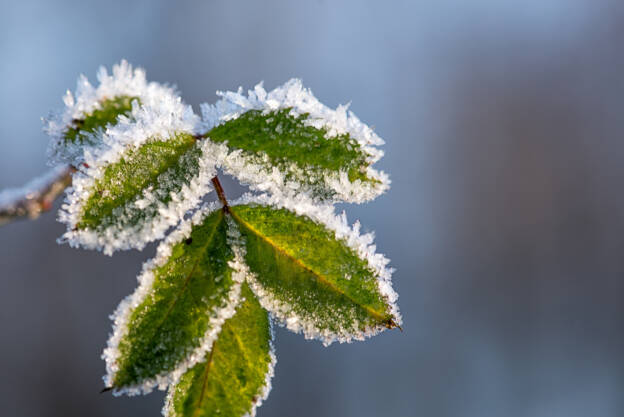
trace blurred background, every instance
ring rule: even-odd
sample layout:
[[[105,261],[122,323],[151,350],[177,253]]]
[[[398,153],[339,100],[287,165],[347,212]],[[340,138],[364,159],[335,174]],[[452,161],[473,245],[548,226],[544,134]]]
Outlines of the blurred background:
[[[278,359],[273,390],[258,416],[572,417],[624,416],[624,48],[624,5],[621,1],[531,0],[520,2],[489,0],[363,2],[359,1],[120,1],[3,1],[0,6],[0,188],[18,186],[45,171],[46,138],[39,118],[62,105],[61,96],[82,72],[93,80],[99,64],[109,67],[123,58],[147,69],[148,79],[176,84],[186,101],[198,109],[199,103],[216,101],[215,90],[250,88],[262,79],[269,90],[293,77],[300,77],[321,101],[333,107],[351,100],[351,109],[387,141],[380,167],[389,172],[394,183],[390,192],[368,205],[346,207],[350,221],[360,219],[366,230],[376,230],[378,249],[392,259],[405,332],[389,331],[366,342],[326,347],[278,328],[276,344]],[[99,358],[112,325],[108,318],[120,300],[134,289],[142,261],[152,256],[155,247],[108,256],[55,244],[64,229],[50,212],[36,221],[16,222],[0,228],[0,408],[2,416],[159,416],[164,394],[130,398],[100,394],[105,363]]]

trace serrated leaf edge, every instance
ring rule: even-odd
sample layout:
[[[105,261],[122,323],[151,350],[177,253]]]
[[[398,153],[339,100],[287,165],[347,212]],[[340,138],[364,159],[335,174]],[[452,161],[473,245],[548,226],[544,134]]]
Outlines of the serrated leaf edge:
[[[275,355],[274,336],[273,319],[270,313],[266,312],[269,316],[270,341],[269,354],[271,359],[268,365],[267,373],[265,375],[265,382],[260,393],[258,395],[258,399],[253,403],[251,411],[245,416],[251,417],[255,417],[257,408],[259,408],[262,404],[267,398],[272,388],[272,379],[275,373],[275,367],[277,360],[276,353]]]
[[[272,388],[272,379],[274,376],[277,359],[275,352],[273,320],[271,314],[267,312],[269,316],[269,328],[270,332],[269,351],[270,360],[268,366],[267,372],[265,375],[265,381],[260,391],[257,395],[257,399],[254,403],[253,401],[251,410],[242,417],[255,417],[257,410],[267,398]],[[183,374],[180,374],[177,380],[169,386],[164,405],[162,409],[162,415],[166,417],[183,417],[176,413],[173,407],[173,401],[175,393],[174,389],[180,378]]]
[[[360,234],[360,223],[356,221],[353,227],[349,225],[344,210],[341,215],[336,215],[333,205],[320,205],[303,195],[291,196],[246,194],[231,203],[232,208],[238,205],[255,204],[271,206],[277,209],[284,208],[299,215],[304,216],[334,232],[336,239],[341,240],[358,255],[361,259],[366,261],[377,279],[377,288],[389,306],[389,312],[393,319],[393,326],[401,326],[402,319],[397,303],[398,295],[392,287],[391,277],[394,270],[388,267],[389,260],[382,254],[376,252],[376,247],[373,243],[374,237],[373,233]],[[341,343],[364,339],[375,335],[389,327],[381,324],[372,327],[366,328],[360,333],[355,334],[346,332],[338,334],[327,330],[320,330],[311,322],[297,315],[289,304],[277,299],[260,284],[253,273],[249,273],[247,281],[263,307],[269,311],[278,324],[295,333],[302,333],[306,339],[318,339],[326,346],[336,341]]]
[[[235,119],[247,111],[252,110],[273,111],[290,108],[293,115],[300,115],[306,113],[310,116],[306,124],[313,127],[327,129],[327,139],[343,134],[348,134],[359,143],[372,158],[373,163],[383,156],[383,151],[373,147],[383,145],[384,141],[368,126],[360,121],[352,112],[348,111],[349,105],[340,105],[334,110],[321,103],[312,93],[310,89],[304,88],[301,80],[294,78],[282,85],[269,92],[264,89],[263,82],[258,83],[245,97],[241,86],[236,92],[227,91],[223,92],[218,90],[217,95],[222,98],[212,105],[205,103],[201,105],[202,117],[201,131],[204,133],[224,122]]]
[[[186,212],[198,206],[204,196],[213,189],[210,181],[216,174],[217,161],[212,153],[211,145],[205,141],[197,142],[194,146],[201,147],[201,155],[198,160],[199,166],[199,173],[177,193],[173,195],[171,201],[167,204],[156,202],[159,215],[140,223],[133,227],[120,228],[115,226],[111,226],[102,230],[80,229],[76,227],[81,219],[83,207],[91,196],[90,191],[104,174],[106,165],[102,162],[93,166],[83,167],[73,175],[72,186],[67,189],[65,201],[58,213],[58,220],[67,225],[67,230],[58,241],[62,243],[67,243],[71,246],[102,250],[105,254],[110,255],[116,250],[143,249],[147,243],[163,238],[167,230],[178,223],[184,216]],[[143,204],[143,201],[150,201],[149,190],[143,190],[143,195],[130,204]],[[120,152],[117,161],[124,153]]]
[[[234,253],[233,265],[234,264],[240,280],[249,283],[253,276],[244,260],[246,252],[244,240],[237,225],[229,214],[225,216],[228,226],[228,240]],[[268,311],[269,321],[269,328],[270,332],[269,349],[270,360],[262,389],[258,394],[258,398],[252,405],[252,409],[245,416],[250,417],[254,417],[257,409],[269,395],[272,386],[271,381],[274,375],[274,370],[277,359],[275,354],[274,339],[274,332],[272,315]],[[174,393],[173,389],[178,383],[180,379],[188,369],[205,359],[205,355],[209,353],[210,348],[204,352],[202,357],[190,366],[178,369],[173,372],[174,376],[173,380],[170,384],[169,388],[162,411],[163,416],[168,417],[178,417],[173,408],[173,399]],[[218,333],[210,342],[210,346],[218,337]]]
[[[251,154],[240,149],[230,149],[226,143],[218,143],[210,142],[212,155],[218,155],[219,166],[226,174],[236,177],[242,184],[247,185],[254,191],[291,195],[306,193],[311,199],[318,200],[312,191],[314,187],[304,183],[302,179],[309,178],[309,173],[294,164],[288,167],[288,172],[281,171],[277,166],[272,165],[266,153]],[[319,176],[325,187],[335,193],[330,199],[324,199],[333,202],[342,202],[361,203],[373,199],[388,190],[390,186],[390,179],[386,173],[367,166],[366,171],[367,177],[376,180],[372,182],[358,180],[350,181],[346,170],[336,172],[329,170],[324,170]],[[287,179],[285,174],[289,174],[300,180]],[[205,141],[211,141],[208,137]]]
[[[130,317],[133,310],[142,303],[149,292],[154,279],[153,270],[165,264],[171,254],[173,246],[190,236],[193,226],[199,224],[211,213],[221,207],[216,202],[204,206],[189,219],[185,221],[158,246],[156,257],[144,263],[142,272],[138,277],[139,285],[133,294],[123,299],[111,317],[114,324],[113,331],[103,352],[102,357],[106,363],[106,374],[103,378],[106,387],[111,387],[118,368],[117,362],[120,354],[118,347],[121,340],[127,334]],[[203,359],[217,337],[224,322],[233,315],[240,301],[241,286],[245,279],[248,272],[239,252],[240,242],[240,234],[232,233],[228,227],[228,242],[234,251],[234,258],[229,264],[233,271],[232,276],[234,284],[228,294],[226,305],[210,317],[208,329],[197,348],[181,362],[170,372],[164,372],[149,379],[144,380],[142,384],[113,389],[113,395],[130,395],[147,394],[155,388],[162,390],[179,379],[184,372]]]
[[[327,171],[326,185],[336,192],[335,200],[359,203],[373,199],[387,190],[390,183],[388,175],[371,167],[384,155],[383,151],[375,146],[383,145],[384,141],[352,112],[348,110],[350,104],[340,105],[334,110],[323,104],[313,95],[310,89],[304,88],[300,79],[293,79],[269,92],[264,89],[262,81],[245,95],[241,86],[237,92],[216,92],[222,98],[212,105],[205,103],[201,105],[202,121],[198,127],[198,132],[205,134],[215,127],[228,121],[236,119],[249,110],[259,110],[266,112],[288,109],[293,116],[308,114],[304,124],[319,129],[327,129],[326,139],[330,140],[338,135],[347,134],[358,142],[369,163],[366,173],[368,177],[379,182],[374,184],[364,184],[360,181],[350,182],[346,172],[338,173]],[[248,157],[244,164],[237,163],[228,168],[226,163],[224,167],[248,184],[259,184],[259,191],[269,191],[268,182],[262,180],[262,176],[271,170],[257,158]],[[274,176],[271,188],[280,188],[280,180]]]
[[[74,93],[68,90],[63,97],[64,106],[63,110],[49,115],[44,121],[44,130],[51,138],[47,152],[48,164],[52,166],[59,164],[70,163],[76,166],[83,161],[83,145],[67,145],[64,140],[64,136],[73,120],[82,118],[99,108],[102,100],[123,96],[137,97],[144,105],[153,106],[164,100],[178,99],[178,95],[174,88],[155,82],[147,82],[145,70],[141,68],[135,68],[123,59],[119,64],[113,65],[111,75],[104,66],[100,67],[97,74],[99,84],[95,88],[83,74],[78,77],[76,89]]]

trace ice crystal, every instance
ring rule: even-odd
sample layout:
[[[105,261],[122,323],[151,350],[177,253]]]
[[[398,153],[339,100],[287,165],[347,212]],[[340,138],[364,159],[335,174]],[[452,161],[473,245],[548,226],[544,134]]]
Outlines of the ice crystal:
[[[74,174],[72,187],[68,189],[66,201],[59,213],[59,220],[67,225],[68,229],[61,241],[71,245],[99,249],[110,255],[114,250],[134,248],[142,249],[146,243],[163,237],[168,228],[174,225],[191,209],[197,206],[204,195],[211,190],[210,180],[215,174],[217,161],[208,142],[198,142],[194,145],[201,155],[196,158],[192,155],[183,156],[180,160],[180,165],[189,167],[197,163],[197,168],[193,171],[189,169],[180,177],[171,169],[162,173],[153,187],[141,191],[135,199],[124,206],[116,215],[117,222],[97,229],[79,228],[87,201],[92,198],[95,184],[103,178],[107,167],[120,162],[133,149],[138,149],[151,140],[167,141],[180,134],[192,134],[197,120],[190,107],[183,105],[177,97],[167,97],[152,106],[134,106],[131,118],[121,117],[119,123],[102,133],[101,146],[84,150],[85,164],[79,166],[78,172]]]
[[[402,320],[397,303],[398,296],[392,287],[391,277],[394,270],[388,267],[389,260],[382,254],[376,252],[373,233],[360,234],[360,223],[356,222],[353,226],[349,225],[344,210],[340,215],[336,215],[332,205],[320,205],[302,194],[294,196],[274,195],[258,195],[246,194],[232,203],[232,206],[255,204],[273,207],[277,209],[283,208],[310,219],[332,231],[336,239],[343,242],[357,254],[360,259],[364,260],[376,278],[377,289],[387,303],[394,327],[402,325]],[[353,340],[361,340],[374,335],[388,327],[387,325],[363,326],[361,332],[354,332],[343,328],[336,331],[319,328],[316,323],[297,314],[291,305],[273,296],[251,273],[248,281],[263,306],[274,315],[280,324],[294,332],[302,332],[306,338],[319,340],[325,345],[329,345],[335,341],[346,342]]]
[[[360,234],[360,223],[349,224],[345,212],[336,215],[335,202],[366,202],[388,190],[389,176],[372,166],[383,156],[381,138],[342,104],[333,110],[323,104],[296,78],[267,93],[261,82],[250,91],[218,92],[220,98],[214,105],[202,104],[200,119],[170,86],[147,81],[144,70],[122,61],[109,72],[101,67],[96,87],[81,75],[74,93],[68,91],[64,97],[65,109],[45,120],[45,130],[51,137],[48,153],[52,171],[24,187],[0,192],[0,221],[29,214],[27,203],[43,193],[48,200],[35,202],[48,208],[52,198],[71,182],[58,216],[68,229],[58,241],[111,254],[116,250],[143,249],[147,243],[162,239],[154,258],[143,264],[135,292],[122,300],[111,318],[114,327],[102,356],[106,363],[105,385],[116,395],[133,395],[169,388],[163,414],[168,417],[181,417],[211,412],[252,415],[269,393],[274,370],[273,321],[310,339],[318,339],[324,344],[361,340],[402,323],[388,259],[376,251],[373,233]],[[228,203],[217,177],[218,169],[233,176],[253,192]],[[201,204],[213,187],[218,191],[219,202]],[[202,403],[205,393],[215,394],[210,401]],[[47,192],[53,183],[55,193]]]
[[[113,332],[109,338],[108,345],[104,351],[102,357],[106,362],[107,373],[104,377],[105,386],[113,386],[114,376],[119,369],[118,362],[120,352],[118,347],[121,340],[128,331],[128,325],[131,313],[138,306],[151,294],[154,277],[153,270],[167,262],[171,255],[173,246],[185,240],[190,236],[193,226],[199,224],[218,207],[216,203],[212,203],[199,210],[189,219],[185,221],[158,246],[156,256],[144,264],[142,272],[138,277],[139,286],[132,295],[125,298],[111,317],[113,324]],[[220,332],[221,326],[228,318],[232,317],[240,300],[240,286],[248,273],[237,249],[239,235],[235,233],[228,233],[228,241],[234,249],[234,259],[228,264],[233,270],[232,278],[235,283],[228,295],[225,307],[219,309],[210,316],[208,329],[197,348],[171,372],[167,372],[145,380],[141,385],[132,386],[114,390],[115,395],[127,394],[132,395],[149,393],[155,388],[162,390],[166,389],[171,383],[175,383],[184,372],[203,359]]]
[[[331,191],[329,195],[320,194],[323,199],[361,203],[378,196],[389,188],[390,180],[384,172],[375,169],[371,166],[383,156],[383,151],[376,147],[385,143],[370,127],[363,123],[348,109],[349,105],[341,105],[334,110],[326,106],[316,99],[310,90],[304,88],[300,80],[293,79],[268,93],[261,82],[245,96],[241,87],[237,92],[217,92],[221,98],[215,105],[201,104],[203,118],[198,131],[205,133],[210,139],[212,129],[234,120],[251,111],[260,111],[268,117],[267,122],[271,122],[272,115],[281,110],[287,110],[289,116],[295,120],[302,118],[303,124],[324,131],[326,140],[338,140],[339,135],[347,135],[355,141],[366,157],[365,176],[368,180],[351,179],[346,170],[312,170],[287,161],[279,164],[272,163],[265,152],[245,152],[235,148],[231,149],[225,148],[227,155],[222,161],[222,169],[258,191],[284,192],[288,191],[292,194],[309,191],[306,183],[310,181],[324,184],[324,188]],[[278,135],[283,133],[279,124],[274,132]]]
[[[138,68],[134,69],[127,61],[123,60],[112,68],[112,74],[109,74],[106,68],[101,66],[97,74],[98,84],[95,88],[83,74],[79,76],[76,89],[74,93],[68,90],[63,98],[65,106],[63,110],[52,114],[44,120],[44,129],[51,139],[48,149],[48,164],[53,165],[64,163],[71,163],[77,166],[83,161],[84,144],[79,143],[75,144],[66,142],[66,134],[73,124],[96,110],[101,109],[103,101],[121,97],[127,97],[136,99],[132,104],[134,110],[139,101],[142,105],[150,107],[157,105],[162,101],[174,101],[179,99],[173,88],[154,82],[147,82],[145,70]],[[97,139],[92,146],[98,146]]]

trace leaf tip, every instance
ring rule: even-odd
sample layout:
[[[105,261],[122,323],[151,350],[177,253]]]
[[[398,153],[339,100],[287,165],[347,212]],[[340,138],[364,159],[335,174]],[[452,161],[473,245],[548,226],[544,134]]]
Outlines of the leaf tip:
[[[389,329],[399,328],[400,332],[403,332],[403,330],[402,326],[398,323],[396,322],[394,318],[391,318],[387,321],[386,326]]]

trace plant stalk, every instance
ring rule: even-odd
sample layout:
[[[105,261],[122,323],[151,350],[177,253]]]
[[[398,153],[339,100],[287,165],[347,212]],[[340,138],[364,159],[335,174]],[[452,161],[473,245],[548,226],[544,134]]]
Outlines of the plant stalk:
[[[38,185],[33,189],[28,185],[22,190],[18,190],[14,191],[10,190],[4,191],[10,193],[15,193],[15,197],[0,204],[0,225],[6,224],[15,220],[27,217],[31,219],[35,219],[43,212],[50,210],[56,198],[71,184],[72,175],[76,170],[73,166],[68,166],[54,177],[53,177]]]
[[[218,178],[218,176],[214,176],[211,180],[216,191],[219,199],[223,206],[222,209],[225,213],[229,213],[229,206],[225,195],[224,190]]]

